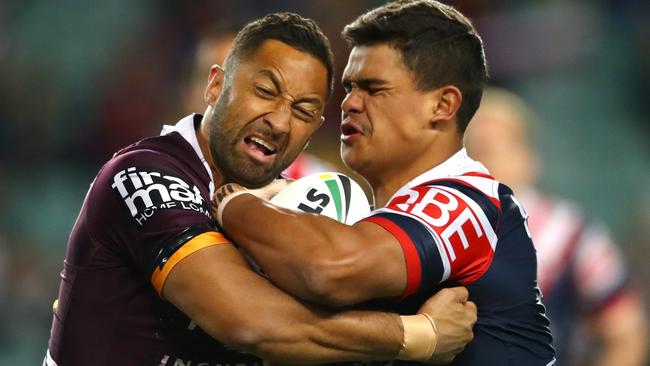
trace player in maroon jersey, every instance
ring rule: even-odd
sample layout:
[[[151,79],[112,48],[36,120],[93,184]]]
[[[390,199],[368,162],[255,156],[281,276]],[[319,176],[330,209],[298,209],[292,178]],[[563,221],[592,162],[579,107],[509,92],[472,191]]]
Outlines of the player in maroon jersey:
[[[529,216],[529,226],[537,251],[539,284],[551,323],[558,359],[566,364],[607,366],[624,365],[637,366],[646,365],[648,337],[646,307],[628,277],[625,263],[604,225],[591,223],[577,204],[539,190],[534,185],[538,172],[538,163],[531,137],[533,114],[522,99],[511,92],[498,88],[489,88],[475,117],[466,134],[466,145],[471,156],[485,163],[493,174],[513,188]]]
[[[222,65],[229,52],[237,32],[244,26],[237,23],[222,23],[204,30],[195,48],[193,66],[188,78],[188,83],[182,90],[180,98],[183,102],[185,113],[197,113],[204,109],[205,105],[203,93],[205,87],[204,72],[215,64]],[[336,170],[332,165],[312,154],[304,151],[282,172],[282,176],[292,179],[296,179],[313,173]]]
[[[424,314],[402,317],[392,313],[348,310],[337,313],[296,300],[251,270],[236,248],[217,229],[212,221],[210,200],[216,186],[230,180],[258,187],[275,178],[296,156],[322,121],[322,112],[332,87],[332,58],[327,39],[313,22],[292,14],[274,14],[249,24],[237,37],[225,70],[213,65],[205,96],[208,106],[204,117],[194,114],[163,130],[162,135],[141,141],[118,152],[99,172],[90,188],[69,239],[45,365],[260,365],[259,356],[280,362],[313,363],[347,360],[381,359],[436,360],[458,352],[470,338],[476,311],[463,288],[439,294],[422,308]],[[419,318],[446,326],[437,330],[417,327]]]
[[[404,311],[415,311],[426,297],[445,287],[461,284],[466,285],[479,310],[474,339],[453,361],[453,365],[554,365],[555,361],[552,339],[537,285],[535,251],[526,226],[526,217],[509,188],[493,179],[482,164],[468,157],[463,147],[463,133],[479,105],[487,74],[482,42],[470,21],[452,7],[430,0],[393,2],[364,14],[344,29],[344,35],[353,47],[341,81],[347,93],[342,105],[341,152],[346,164],[365,178],[373,188],[376,210],[367,218],[350,227],[327,218],[276,208],[255,197],[255,193],[232,184],[220,188],[216,196],[218,220],[226,232],[259,263],[272,280],[288,292],[312,301],[338,305],[352,305],[379,298],[387,299],[381,305]]]

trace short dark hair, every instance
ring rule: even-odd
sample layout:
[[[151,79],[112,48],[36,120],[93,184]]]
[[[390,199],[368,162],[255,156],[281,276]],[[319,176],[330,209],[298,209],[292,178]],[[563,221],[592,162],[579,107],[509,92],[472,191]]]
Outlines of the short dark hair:
[[[487,66],[482,41],[470,20],[454,8],[434,0],[399,0],[377,8],[362,15],[345,27],[342,34],[351,47],[387,43],[401,52],[403,62],[413,76],[419,90],[432,90],[445,85],[454,85],[459,88],[463,96],[461,105],[457,113],[457,125],[459,132],[463,133],[479,106],[483,90],[487,81]]]
[[[328,97],[332,95],[334,76],[334,62],[330,42],[316,23],[312,20],[293,13],[274,13],[249,23],[238,33],[234,40],[232,49],[225,63],[226,70],[235,66],[236,61],[253,53],[267,40],[276,40],[284,43],[296,49],[311,55],[321,62],[327,68],[328,86]]]

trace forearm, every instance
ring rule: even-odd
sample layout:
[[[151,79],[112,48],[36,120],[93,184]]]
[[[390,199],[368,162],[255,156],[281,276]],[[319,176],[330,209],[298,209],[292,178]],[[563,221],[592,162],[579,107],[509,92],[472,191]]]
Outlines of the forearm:
[[[262,338],[250,343],[251,347],[247,350],[265,359],[285,363],[294,363],[313,364],[357,360],[389,360],[396,357],[401,347],[403,336],[402,324],[399,316],[394,314],[367,312],[356,312],[351,311],[332,315],[324,315],[306,319],[297,324],[295,320],[284,324],[275,324],[269,327],[267,332],[260,334]]]
[[[322,302],[322,294],[319,290],[319,275],[325,275],[327,265],[331,266],[352,264],[362,251],[356,252],[338,244],[346,241],[348,227],[337,222],[310,214],[299,213],[270,206],[263,201],[248,195],[242,195],[227,206],[223,221],[223,226],[229,236],[261,266],[275,284],[294,295],[311,301]],[[337,233],[334,241],[332,233]]]
[[[237,349],[271,360],[286,363],[320,363],[350,360],[391,359],[397,355],[402,343],[404,334],[400,317],[394,314],[374,312],[345,312],[334,314],[322,309],[299,301],[273,286],[265,279],[252,272],[235,249],[229,245],[204,249],[184,259],[174,267],[163,287],[163,296],[194,320],[205,331],[216,339]]]

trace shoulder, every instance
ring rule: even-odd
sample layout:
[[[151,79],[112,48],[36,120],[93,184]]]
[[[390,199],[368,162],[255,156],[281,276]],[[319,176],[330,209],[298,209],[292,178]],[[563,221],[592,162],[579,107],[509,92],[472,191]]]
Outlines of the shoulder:
[[[190,147],[183,146],[180,136],[171,136],[170,135],[143,140],[120,151],[99,171],[87,198],[97,204],[113,202],[141,225],[146,218],[152,216],[154,211],[170,208],[184,208],[209,216],[208,211],[209,196],[208,183],[210,178],[196,155]]]
[[[477,217],[494,229],[500,216],[501,205],[499,193],[499,182],[488,176],[459,176],[429,181],[413,187],[400,190],[387,204],[386,209],[399,213],[412,215],[434,227],[445,227],[460,217],[464,222],[468,214],[473,217]]]
[[[498,182],[488,178],[477,186],[461,179],[445,178],[402,189],[389,201],[386,207],[375,211],[367,221],[371,221],[383,227],[397,238],[405,249],[405,254],[408,263],[409,253],[413,253],[412,257],[420,259],[411,261],[414,268],[423,268],[428,272],[425,286],[431,287],[442,281],[452,279],[464,284],[472,282],[486,271],[490,264],[497,244],[497,227],[501,214],[498,196]],[[420,261],[428,265],[419,265]]]

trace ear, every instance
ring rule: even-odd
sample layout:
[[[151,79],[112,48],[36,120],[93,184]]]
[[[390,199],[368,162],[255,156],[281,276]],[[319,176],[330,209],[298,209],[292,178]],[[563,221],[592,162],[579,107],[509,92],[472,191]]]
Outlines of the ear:
[[[462,102],[462,92],[455,86],[451,85],[447,85],[436,89],[435,93],[437,97],[437,104],[434,105],[434,108],[431,122],[435,123],[438,122],[454,120],[455,122],[457,112]]]
[[[204,99],[209,106],[214,106],[220,94],[224,76],[225,74],[224,70],[219,65],[215,64],[210,69],[208,84],[205,91],[204,95]]]

